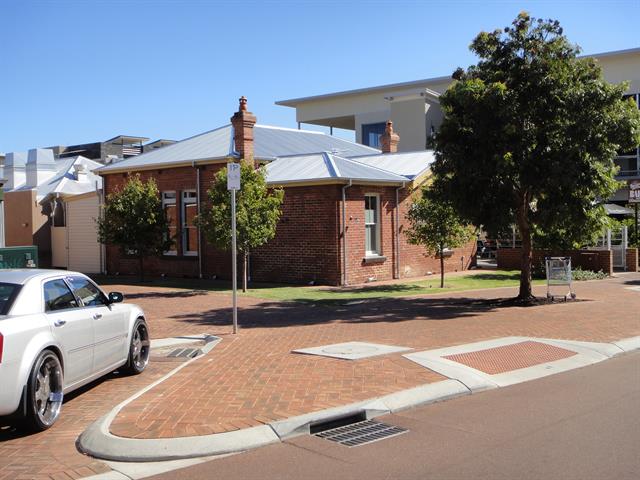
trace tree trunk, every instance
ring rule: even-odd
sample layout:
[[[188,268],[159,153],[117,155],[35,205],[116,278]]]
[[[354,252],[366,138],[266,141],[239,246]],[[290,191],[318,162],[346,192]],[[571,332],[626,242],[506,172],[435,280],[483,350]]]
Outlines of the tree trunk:
[[[528,203],[526,197],[522,200],[517,212],[517,221],[522,243],[521,262],[521,268],[520,283],[518,299],[526,301],[534,298],[531,286],[532,254],[532,246],[530,225],[527,217],[528,207]]]
[[[444,250],[441,245],[440,250],[440,269],[441,277],[440,288],[444,288],[444,279],[445,275],[444,266]]]
[[[247,289],[248,261],[248,254],[247,252],[243,252],[243,280],[242,287],[243,293],[247,293]]]

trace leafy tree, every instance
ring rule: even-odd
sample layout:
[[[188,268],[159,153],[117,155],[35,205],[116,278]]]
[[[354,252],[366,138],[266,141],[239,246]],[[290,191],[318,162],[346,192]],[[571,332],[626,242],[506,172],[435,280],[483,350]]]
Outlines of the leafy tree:
[[[456,248],[462,246],[472,238],[472,228],[464,224],[452,205],[440,199],[434,198],[428,187],[423,190],[422,197],[411,206],[407,215],[411,227],[405,232],[410,243],[424,246],[429,255],[439,256],[441,278],[440,287],[444,288],[445,271],[444,266],[445,248]]]
[[[241,167],[241,188],[236,195],[236,218],[237,248],[243,258],[243,292],[247,291],[247,261],[250,251],[264,244],[273,238],[276,232],[276,226],[281,214],[280,208],[284,197],[283,189],[269,189],[266,184],[264,169],[255,169],[244,162]],[[210,188],[207,193],[209,202],[195,222],[203,229],[206,239],[219,249],[227,250],[231,249],[231,202],[230,193],[227,189],[227,169],[225,168],[218,172]]]
[[[610,197],[617,187],[613,159],[616,152],[631,148],[640,142],[640,114],[630,101],[621,100],[627,85],[612,85],[603,80],[600,68],[592,58],[576,58],[580,48],[569,43],[557,21],[535,19],[521,12],[510,27],[490,33],[481,32],[469,47],[481,60],[466,70],[458,69],[453,76],[456,80],[439,99],[445,115],[442,125],[434,139],[435,161],[432,169],[435,175],[434,188],[451,201],[464,220],[484,227],[493,237],[507,233],[513,224],[517,225],[522,241],[522,250],[519,300],[528,301],[532,298],[531,287],[532,240],[540,247],[567,248],[587,243],[602,229],[605,211],[597,202]]]
[[[142,182],[138,174],[129,178],[123,188],[119,189],[107,196],[107,201],[104,206],[102,218],[97,219],[99,241],[104,244],[118,246],[124,254],[133,254],[139,259],[140,279],[144,281],[144,258],[153,255],[161,255],[170,248],[173,242],[169,235],[169,226],[155,181],[151,178],[146,182]]]

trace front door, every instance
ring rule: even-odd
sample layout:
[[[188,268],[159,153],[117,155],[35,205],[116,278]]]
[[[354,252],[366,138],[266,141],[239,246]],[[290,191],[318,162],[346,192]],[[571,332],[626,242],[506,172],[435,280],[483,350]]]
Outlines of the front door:
[[[66,278],[76,295],[82,303],[82,309],[88,319],[93,322],[95,343],[93,360],[94,372],[102,371],[116,366],[124,361],[127,352],[126,343],[127,334],[125,314],[109,305],[108,299],[96,285],[87,278],[82,276],[71,276]]]
[[[43,286],[44,300],[44,309],[54,336],[64,350],[64,383],[66,388],[86,378],[91,375],[93,366],[94,340],[94,330],[93,323],[88,320],[77,300],[63,279],[59,278],[45,282]]]

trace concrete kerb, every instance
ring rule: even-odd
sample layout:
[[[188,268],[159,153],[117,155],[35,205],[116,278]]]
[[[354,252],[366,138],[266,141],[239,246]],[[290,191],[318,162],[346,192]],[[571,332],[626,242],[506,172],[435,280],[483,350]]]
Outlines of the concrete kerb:
[[[625,352],[629,352],[631,351],[640,349],[640,336],[635,336],[637,337],[632,337],[620,340],[621,341],[613,342],[611,343]]]
[[[201,356],[182,364],[171,372],[115,407],[111,412],[92,424],[77,440],[77,446],[80,451],[101,459],[122,462],[152,462],[213,456],[239,452],[279,442],[288,438],[309,433],[312,425],[343,417],[364,413],[367,418],[371,418],[488,389],[503,386],[498,384],[488,384],[484,378],[468,379],[464,382],[456,378],[423,385],[377,398],[298,416],[255,427],[230,432],[201,436],[160,439],[134,439],[115,436],[109,432],[110,425],[121,409],[131,402],[167,379],[192,362],[198,360]],[[640,348],[640,337],[633,337],[608,344],[598,344],[596,349],[590,343],[544,339],[548,343],[557,342],[558,346],[570,347],[590,357],[592,363]],[[577,368],[586,364],[573,367]]]

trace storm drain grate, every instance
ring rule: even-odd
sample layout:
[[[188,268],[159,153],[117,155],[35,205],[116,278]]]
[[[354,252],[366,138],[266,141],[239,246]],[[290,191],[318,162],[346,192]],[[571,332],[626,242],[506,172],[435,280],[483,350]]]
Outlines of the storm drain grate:
[[[360,446],[402,434],[407,432],[408,430],[397,426],[389,425],[372,420],[363,421],[319,432],[315,436],[341,444],[350,447]]]
[[[176,357],[189,358],[193,358],[197,356],[202,353],[200,349],[192,348],[177,348],[170,353],[167,357]]]

